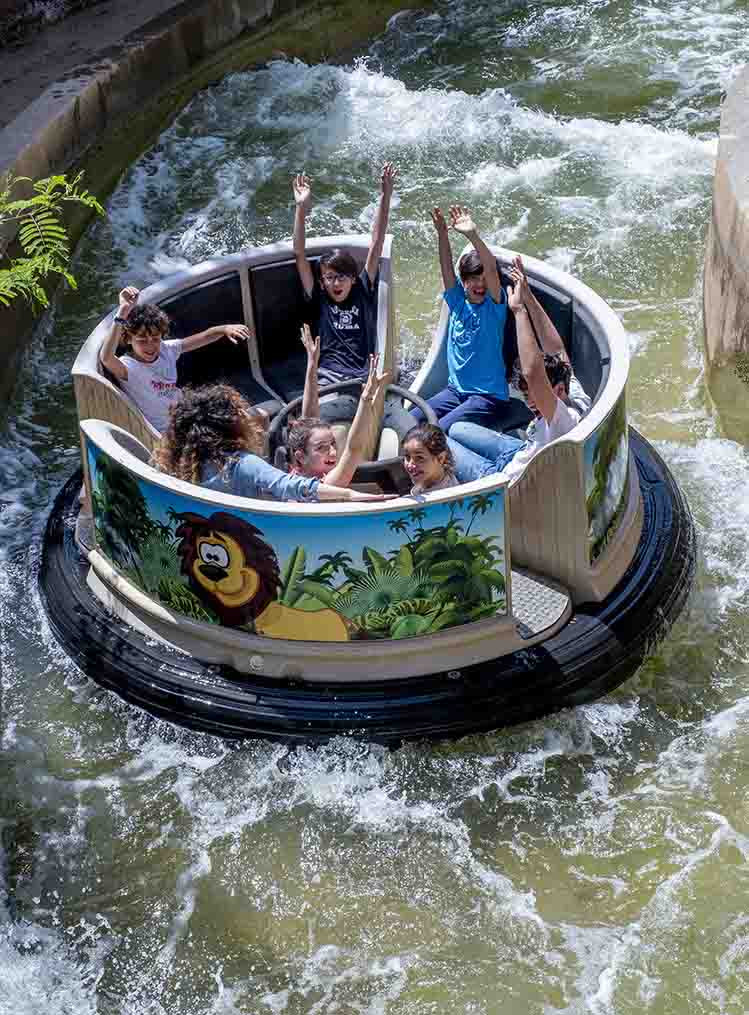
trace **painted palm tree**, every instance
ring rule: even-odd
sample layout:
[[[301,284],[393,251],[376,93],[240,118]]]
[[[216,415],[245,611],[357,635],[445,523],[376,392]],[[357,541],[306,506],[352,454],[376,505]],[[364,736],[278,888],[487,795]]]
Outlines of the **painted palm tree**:
[[[156,597],[162,580],[181,581],[181,565],[176,543],[169,537],[165,537],[160,527],[154,526],[153,530],[139,546],[136,561],[133,567],[129,569],[129,575],[149,596]]]
[[[182,523],[181,514],[171,507],[167,507],[166,514],[169,520],[170,526],[175,531]]]
[[[408,511],[408,517],[409,521],[421,530],[423,521],[426,516],[426,510],[422,508],[416,508]]]
[[[388,568],[371,574],[355,584],[351,590],[344,595],[337,597],[337,608],[349,618],[353,618],[373,612],[384,611],[410,600],[427,598],[433,590],[428,578],[423,572],[416,572],[410,575],[404,575],[394,568]]]
[[[437,562],[450,557],[454,551],[461,552],[459,548],[463,537],[463,527],[462,522],[451,519],[443,526],[435,526],[429,529],[418,530],[414,538],[409,545],[415,564],[420,567],[428,568]]]
[[[469,505],[472,514],[471,521],[465,531],[467,536],[473,524],[477,517],[483,517],[494,505],[496,494],[490,493],[488,494],[478,494],[471,498]]]
[[[588,486],[587,505],[591,562],[595,560],[603,551],[615,529],[626,505],[628,489],[628,450],[626,404],[623,395],[597,434],[597,442],[590,467],[591,475],[585,479]]]
[[[504,594],[505,578],[501,571],[494,565],[494,561],[479,557],[475,557],[470,560],[454,559],[436,564],[429,568],[429,578],[438,586],[441,597],[472,606],[488,605],[494,603],[494,592]]]
[[[95,480],[92,499],[97,533],[103,551],[113,562],[126,567],[137,566],[140,546],[146,541],[156,528],[149,514],[147,504],[135,478],[107,455],[100,453],[97,458]]]
[[[332,585],[332,582],[335,576],[339,571],[345,574],[345,568],[349,567],[354,563],[351,557],[346,551],[338,551],[333,554],[323,554],[318,557],[322,563],[312,572],[307,577],[311,579]]]
[[[452,503],[446,523],[425,528],[426,510],[415,509],[387,523],[391,533],[411,536],[386,556],[369,545],[361,550],[366,572],[346,567],[348,582],[340,588],[334,603],[352,622],[360,638],[403,638],[433,633],[448,627],[481,619],[503,609],[505,604],[504,554],[495,536],[469,535],[475,517],[484,516],[495,504],[495,494],[472,497],[467,509],[465,501]],[[463,518],[470,510],[470,522],[467,530]]]
[[[452,518],[445,525],[419,531],[408,547],[415,567],[423,571],[437,587],[437,595],[442,600],[453,599],[470,607],[493,603],[495,593],[503,594],[505,585],[502,548],[496,545],[496,537],[470,536],[463,532],[462,521]],[[475,507],[474,515],[480,511],[482,504]]]

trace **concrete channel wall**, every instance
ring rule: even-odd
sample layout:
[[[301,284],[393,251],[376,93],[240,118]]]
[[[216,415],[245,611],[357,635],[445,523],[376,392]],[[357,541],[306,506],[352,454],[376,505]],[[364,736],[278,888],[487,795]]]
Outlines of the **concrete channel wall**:
[[[714,182],[712,215],[707,238],[703,292],[706,382],[726,436],[749,444],[749,66],[743,70],[730,87],[722,107],[719,144]]]
[[[312,61],[344,59],[347,52],[384,28],[388,18],[401,9],[417,5],[401,0],[237,0],[192,0],[172,6],[128,34],[127,27],[118,43],[98,52],[89,46],[90,59],[63,74],[0,131],[0,176],[8,172],[36,179],[58,172],[85,169],[85,185],[100,197],[106,197],[125,168],[146,148],[186,102],[200,89],[221,79],[228,72],[246,69],[280,55]],[[19,354],[31,332],[34,321],[26,303],[16,299],[10,308],[0,308],[0,395],[5,401],[14,379]],[[81,213],[69,222],[72,239],[77,241],[87,222]],[[0,252],[13,253],[14,233],[0,234]]]

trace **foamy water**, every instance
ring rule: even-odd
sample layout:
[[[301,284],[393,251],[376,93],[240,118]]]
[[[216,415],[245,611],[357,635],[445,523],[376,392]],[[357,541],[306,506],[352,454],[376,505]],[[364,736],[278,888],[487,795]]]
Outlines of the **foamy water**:
[[[357,64],[345,68],[282,62],[230,78],[198,96],[122,181],[76,258],[79,292],[65,297],[28,352],[0,443],[0,502],[3,729],[0,741],[0,1015],[58,1012],[73,1015],[228,1015],[232,1013],[518,1013],[739,1012],[746,1008],[749,930],[744,901],[749,841],[745,755],[749,744],[749,463],[746,449],[722,438],[701,382],[700,268],[710,199],[720,93],[749,53],[749,3],[737,0],[702,9],[673,0],[642,4],[581,0],[557,5],[438,4],[436,13],[402,13]],[[596,288],[623,316],[633,353],[630,405],[634,422],[657,444],[690,499],[701,545],[697,589],[670,637],[630,683],[599,703],[495,735],[394,751],[340,740],[314,752],[255,742],[235,747],[149,719],[85,680],[51,638],[35,592],[40,543],[46,511],[79,455],[69,367],[84,336],[127,281],[140,285],[207,256],[289,236],[292,222],[291,176],[305,169],[315,180],[314,233],[368,229],[374,214],[378,165],[392,157],[402,168],[392,218],[402,362],[409,369],[422,358],[438,314],[439,278],[429,207],[454,201],[470,205],[486,237],[548,259]]]

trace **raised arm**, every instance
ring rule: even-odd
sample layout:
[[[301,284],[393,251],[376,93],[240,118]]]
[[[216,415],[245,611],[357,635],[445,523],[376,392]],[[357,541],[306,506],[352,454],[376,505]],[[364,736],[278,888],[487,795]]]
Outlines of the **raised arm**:
[[[312,492],[316,492],[316,499],[320,501],[374,501],[392,499],[393,495],[369,494],[345,488],[332,486],[327,482],[319,482],[315,479],[290,474],[276,468],[254,454],[242,457],[239,466],[239,491],[241,496],[250,496],[267,495],[276,500],[289,501],[308,501]]]
[[[318,369],[320,349],[320,341],[319,336],[313,339],[309,326],[304,324],[301,330],[301,340],[306,350],[307,356],[307,361],[301,413],[303,418],[319,418],[319,392]]]
[[[362,391],[355,416],[347,438],[346,444],[340,458],[334,467],[325,477],[326,484],[338,487],[348,487],[358,467],[362,462],[365,444],[372,424],[381,391],[391,378],[390,373],[378,374],[376,357],[372,355],[369,360],[369,371],[367,380]]]
[[[519,357],[522,375],[528,387],[529,394],[537,410],[549,422],[553,419],[557,406],[557,396],[554,392],[547,376],[543,353],[538,344],[531,325],[528,311],[523,302],[519,275],[514,268],[512,274],[514,285],[507,290],[508,306],[514,315],[516,327]]]
[[[139,290],[131,285],[120,291],[118,302],[118,310],[108,335],[99,352],[99,359],[101,363],[117,380],[126,381],[128,377],[127,368],[115,354],[123,335],[123,326],[122,321],[126,321],[137,302]]]
[[[189,352],[214,342],[224,336],[228,337],[234,344],[239,344],[239,341],[248,341],[251,333],[246,326],[235,324],[226,324],[212,327],[184,339],[182,352]]]
[[[365,265],[370,282],[373,282],[377,275],[384,242],[387,231],[391,200],[398,169],[388,161],[383,167],[381,175],[381,195],[373,226],[372,237]]]
[[[455,285],[456,279],[447,224],[442,211],[439,207],[434,207],[431,212],[432,221],[438,237],[438,252],[444,290],[449,290]]]
[[[469,209],[461,206],[455,206],[450,208],[450,226],[462,234],[471,242],[480,258],[488,291],[495,303],[499,303],[501,299],[500,279],[494,255],[480,236],[471,216]]]
[[[293,246],[297,269],[304,289],[308,296],[312,294],[314,287],[314,277],[310,264],[306,257],[306,217],[309,213],[311,206],[311,181],[305,174],[297,174],[292,183],[295,202],[295,213],[293,235]]]
[[[521,299],[529,313],[544,352],[558,355],[568,363],[569,358],[562,339],[558,331],[530,288],[524,269],[521,257],[516,255],[512,262],[512,276],[516,287],[518,287]]]

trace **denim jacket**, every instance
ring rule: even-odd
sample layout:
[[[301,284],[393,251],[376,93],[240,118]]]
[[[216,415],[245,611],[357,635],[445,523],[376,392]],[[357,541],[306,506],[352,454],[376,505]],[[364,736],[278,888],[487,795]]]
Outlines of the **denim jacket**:
[[[231,457],[219,468],[211,463],[202,466],[201,485],[214,490],[245,497],[273,499],[287,501],[317,502],[319,479],[287,474],[274,467],[258,456],[248,452],[242,452]]]

